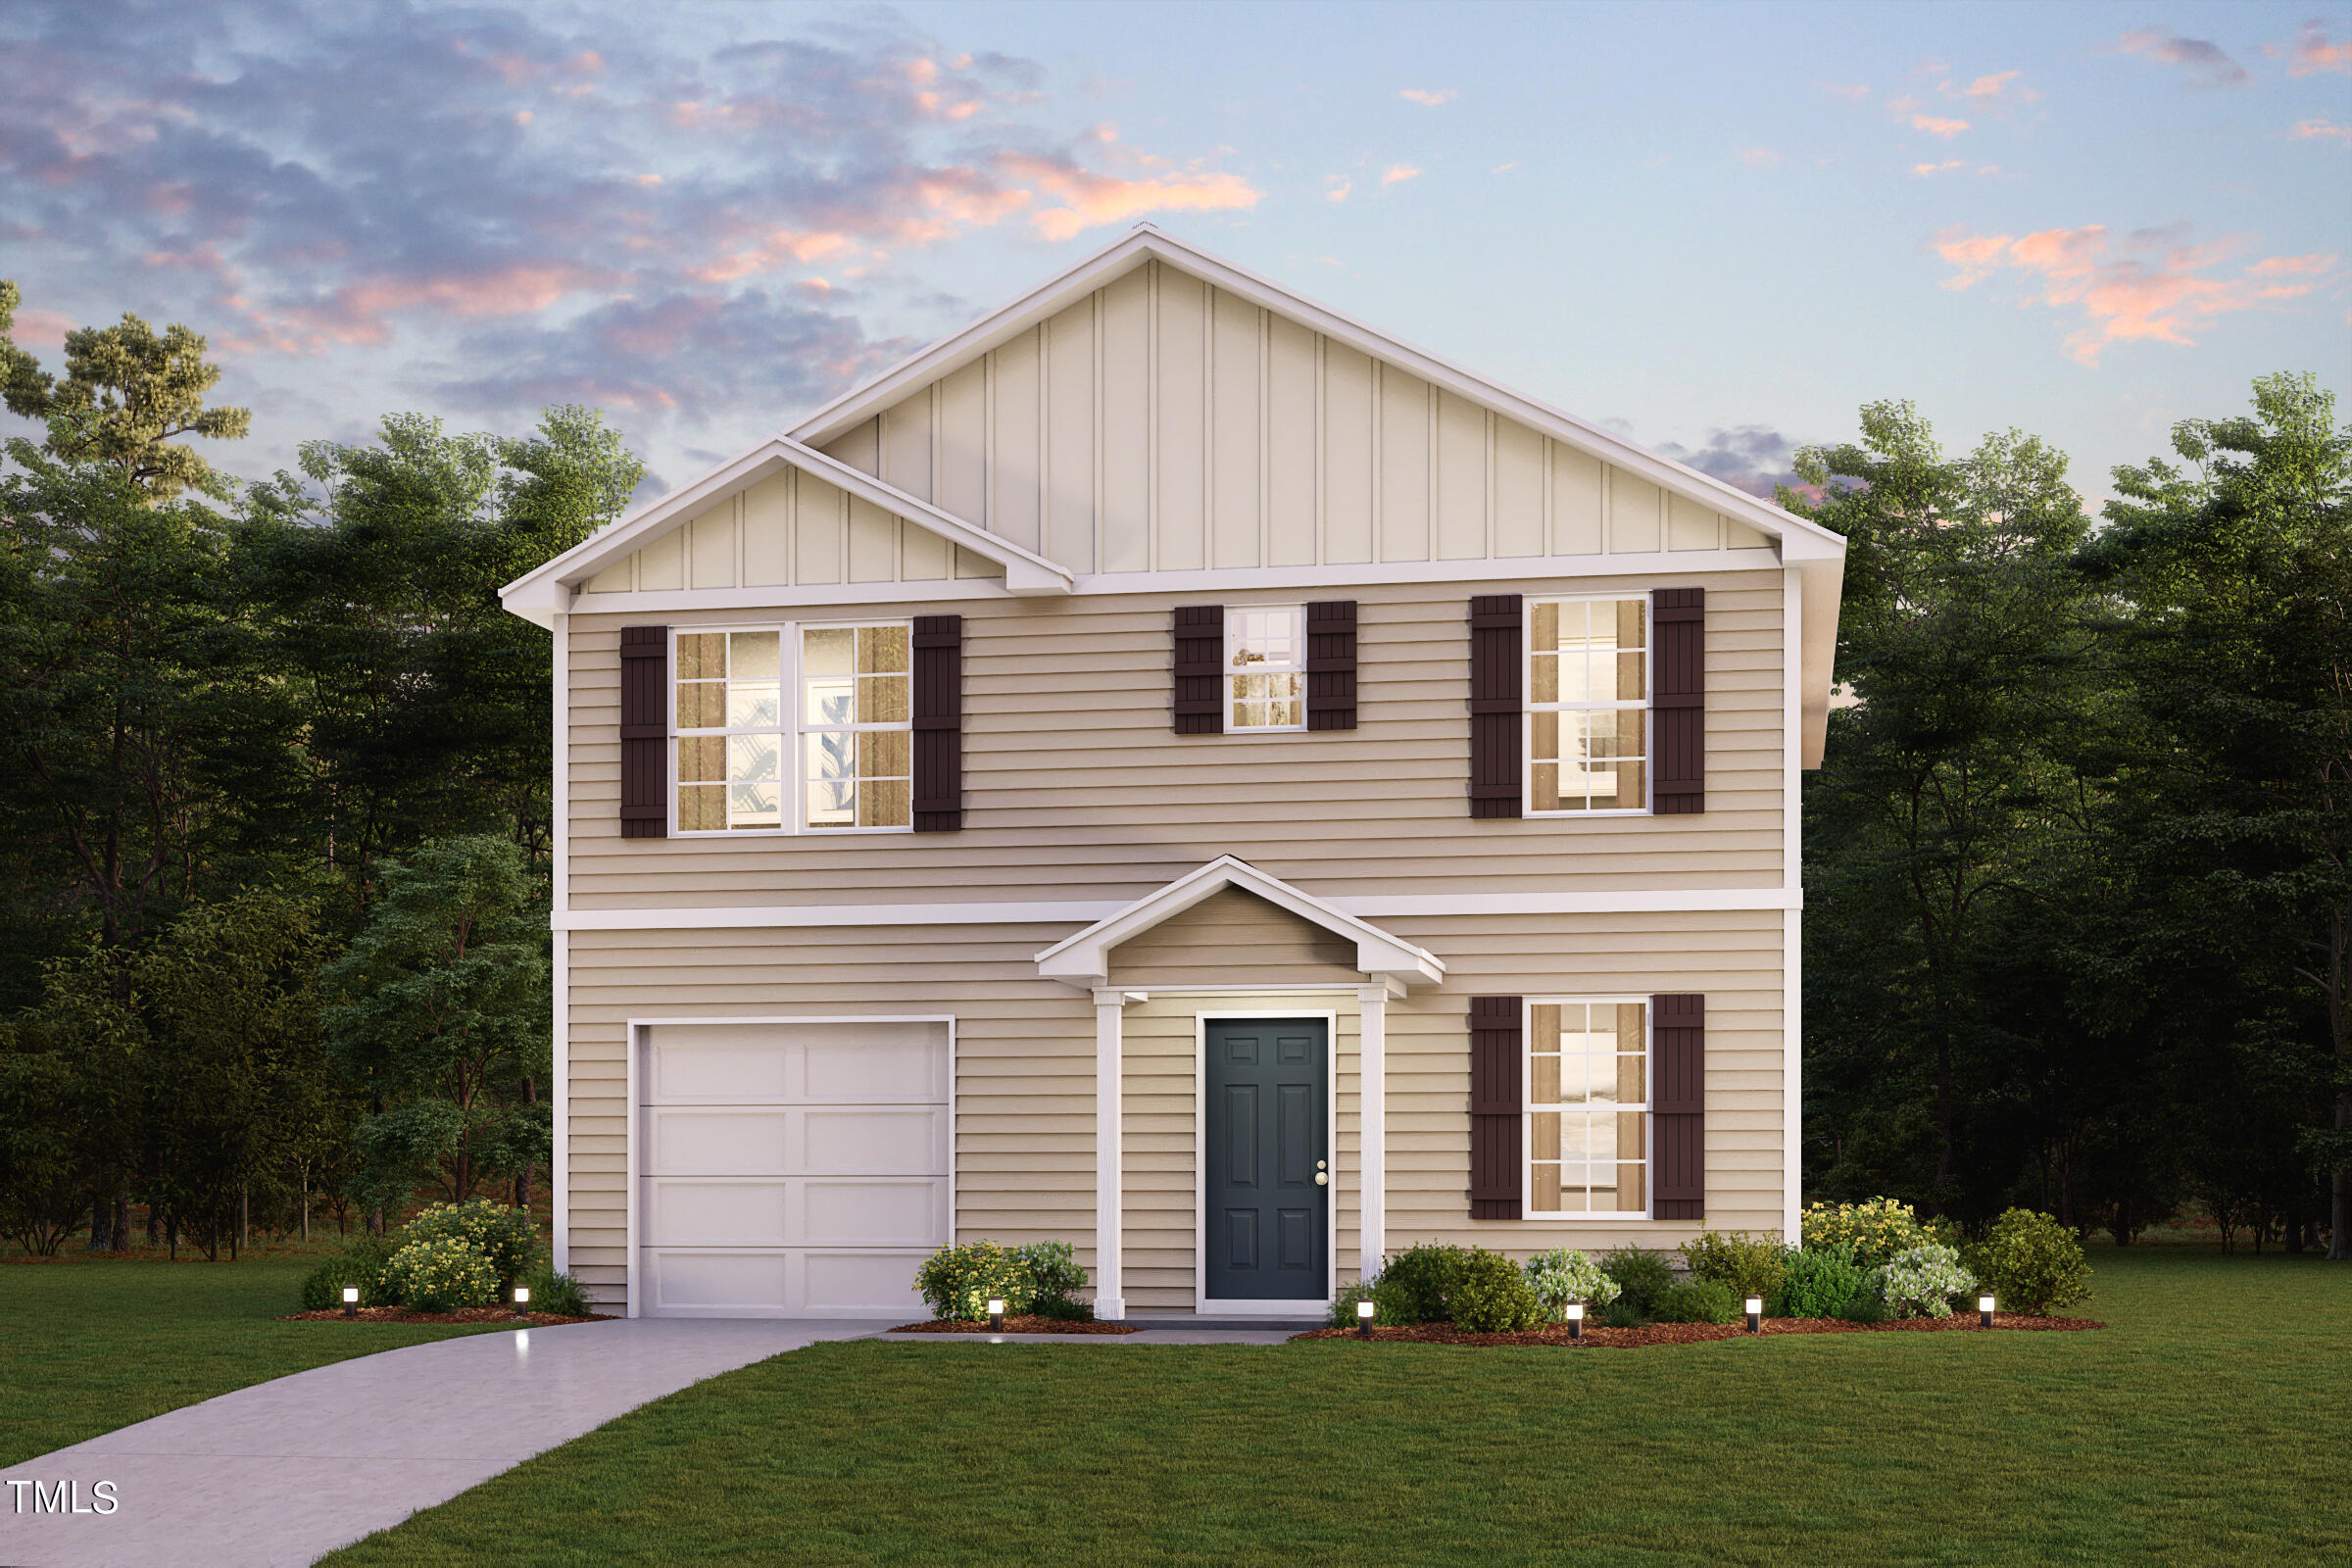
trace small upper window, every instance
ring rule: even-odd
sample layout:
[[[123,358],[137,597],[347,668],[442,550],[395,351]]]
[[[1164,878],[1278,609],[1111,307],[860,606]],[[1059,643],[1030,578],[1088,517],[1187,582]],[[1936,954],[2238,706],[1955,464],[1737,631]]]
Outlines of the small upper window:
[[[733,829],[777,829],[782,825],[779,762],[781,755],[779,631],[767,630],[681,633],[676,640],[676,706],[679,830],[689,832]]]
[[[1532,814],[1645,810],[1648,674],[1646,654],[1647,600],[1637,598],[1590,601],[1535,601],[1528,606],[1528,812]]]
[[[1225,613],[1228,691],[1226,732],[1301,730],[1305,728],[1304,606],[1229,608]]]
[[[909,628],[904,621],[869,625],[833,625],[679,632],[675,639],[676,821],[679,833],[911,827],[911,762]]]
[[[814,627],[803,629],[801,715],[807,828],[902,827],[909,825],[911,766],[908,628],[902,624]]]

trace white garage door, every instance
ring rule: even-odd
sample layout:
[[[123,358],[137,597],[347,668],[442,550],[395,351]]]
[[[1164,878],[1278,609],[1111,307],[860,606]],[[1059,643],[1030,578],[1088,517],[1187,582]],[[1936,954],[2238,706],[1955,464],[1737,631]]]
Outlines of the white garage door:
[[[950,1238],[950,1027],[943,1020],[652,1025],[641,1048],[638,1161],[641,1312],[664,1316],[902,1315],[921,1310],[910,1281],[919,1262]]]

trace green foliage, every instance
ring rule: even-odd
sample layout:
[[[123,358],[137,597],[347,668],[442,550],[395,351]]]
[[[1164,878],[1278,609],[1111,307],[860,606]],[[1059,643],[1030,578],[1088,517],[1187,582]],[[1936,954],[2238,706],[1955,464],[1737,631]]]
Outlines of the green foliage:
[[[1650,1305],[1649,1314],[1657,1322],[1727,1324],[1742,1322],[1741,1303],[1729,1287],[1716,1280],[1693,1280],[1671,1286],[1659,1294]]]
[[[0,1022],[0,1236],[15,1241],[34,1256],[53,1256],[86,1214],[93,1169],[90,1154],[75,1139],[77,1102],[88,1089],[63,1053],[18,1049],[19,1030]]]
[[[2080,1242],[2051,1216],[2022,1208],[2009,1208],[1992,1223],[1983,1242],[1962,1250],[1962,1262],[2003,1310],[2040,1316],[2081,1302],[2090,1297],[2089,1273]]]
[[[1882,1265],[1897,1253],[1932,1241],[1928,1229],[1918,1220],[1910,1204],[1888,1198],[1877,1198],[1856,1203],[1816,1202],[1807,1206],[1802,1215],[1803,1248],[1807,1250],[1846,1250],[1854,1263],[1866,1269]]]
[[[1040,1295],[1033,1300],[1029,1310],[1034,1315],[1057,1321],[1086,1322],[1096,1319],[1093,1305],[1068,1294]]]
[[[1648,1316],[1657,1298],[1674,1284],[1674,1271],[1663,1254],[1627,1245],[1605,1251],[1599,1259],[1599,1266],[1621,1289],[1620,1300],[1630,1312]]]
[[[987,1240],[940,1249],[919,1267],[914,1280],[915,1289],[940,1320],[984,1321],[988,1315],[985,1303],[991,1298],[1004,1299],[1007,1315],[1028,1312],[1035,1298],[1035,1284],[1018,1249],[1008,1249]]]
[[[562,1316],[586,1317],[594,1315],[594,1306],[584,1287],[571,1274],[553,1271],[543,1266],[522,1282],[530,1291],[529,1310]]]
[[[1829,1249],[1792,1250],[1785,1254],[1783,1275],[1777,1291],[1768,1299],[1768,1310],[1773,1316],[1803,1318],[1830,1317],[1868,1288],[1867,1272],[1854,1264],[1849,1248],[1838,1247]]]
[[[1475,1248],[1451,1288],[1449,1302],[1451,1319],[1459,1330],[1472,1333],[1508,1333],[1537,1328],[1547,1316],[1521,1267],[1504,1254]]]
[[[379,1244],[354,1248],[321,1260],[302,1282],[301,1298],[304,1310],[339,1309],[343,1304],[341,1290],[348,1285],[360,1288],[359,1306],[399,1305],[399,1289],[386,1286],[385,1269],[392,1251]]]
[[[1643,1309],[1628,1298],[1622,1297],[1599,1311],[1597,1321],[1607,1326],[1617,1328],[1633,1328],[1642,1325],[1645,1320]]]
[[[1879,1323],[1890,1320],[1893,1315],[1884,1297],[1884,1272],[1875,1268],[1865,1272],[1862,1288],[1833,1314],[1843,1320],[1860,1323]]]
[[[1584,1251],[1562,1249],[1534,1254],[1523,1267],[1531,1289],[1551,1321],[1565,1321],[1565,1308],[1572,1302],[1594,1308],[1605,1306],[1619,1298],[1622,1287]]]
[[[1785,1250],[1777,1235],[1751,1235],[1741,1232],[1722,1233],[1705,1231],[1680,1248],[1687,1271],[1694,1278],[1722,1283],[1737,1297],[1770,1298],[1781,1286],[1785,1267]]]
[[[1881,1274],[1881,1294],[1897,1317],[1926,1316],[1938,1318],[1949,1317],[1953,1300],[1977,1290],[1977,1281],[1962,1264],[1955,1249],[1936,1243],[1928,1243],[1899,1252],[1886,1264]]]
[[[403,1229],[404,1241],[454,1239],[471,1248],[491,1263],[502,1289],[520,1281],[539,1260],[539,1238],[529,1214],[507,1203],[477,1199],[460,1204],[432,1203],[412,1218]]]
[[[1400,1322],[1411,1324],[1453,1320],[1453,1295],[1470,1265],[1472,1250],[1450,1245],[1417,1244],[1388,1261],[1379,1277],[1379,1299],[1386,1311],[1392,1300]]]
[[[407,1306],[418,1311],[439,1312],[496,1304],[501,1290],[495,1266],[477,1250],[453,1235],[409,1242],[394,1252],[385,1266],[385,1283]]]
[[[1032,1310],[1048,1316],[1069,1316],[1061,1308],[1083,1306],[1078,1295],[1088,1284],[1086,1272],[1076,1261],[1074,1248],[1067,1242],[1052,1240],[1013,1248],[1012,1252],[1032,1283]],[[1085,1317],[1092,1317],[1091,1308],[1086,1308]]]
[[[1417,1297],[1391,1281],[1386,1272],[1369,1282],[1350,1282],[1341,1285],[1327,1319],[1331,1325],[1352,1329],[1359,1326],[1356,1310],[1357,1302],[1370,1298],[1375,1305],[1374,1325],[1386,1327],[1411,1326],[1424,1320],[1415,1315]]]

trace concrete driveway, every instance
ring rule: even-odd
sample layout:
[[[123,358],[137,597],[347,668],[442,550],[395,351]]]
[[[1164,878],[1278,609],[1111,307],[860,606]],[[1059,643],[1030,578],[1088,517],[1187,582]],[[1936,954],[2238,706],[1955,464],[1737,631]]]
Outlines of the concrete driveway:
[[[402,1520],[643,1404],[709,1377],[824,1340],[863,1338],[889,1325],[872,1321],[644,1319],[601,1322],[459,1338],[368,1355],[239,1390],[9,1468],[0,1478],[0,1563],[26,1568],[291,1568]]]

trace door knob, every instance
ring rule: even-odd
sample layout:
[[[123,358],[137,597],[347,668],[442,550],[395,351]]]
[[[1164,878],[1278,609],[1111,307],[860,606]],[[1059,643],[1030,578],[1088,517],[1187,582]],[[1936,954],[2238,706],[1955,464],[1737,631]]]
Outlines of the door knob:
[[[1327,1169],[1327,1161],[1322,1160],[1318,1160],[1316,1168],[1319,1170],[1323,1170]]]
[[[1315,1177],[1315,1184],[1320,1186],[1328,1184],[1329,1179],[1328,1172],[1321,1170],[1317,1170]]]

